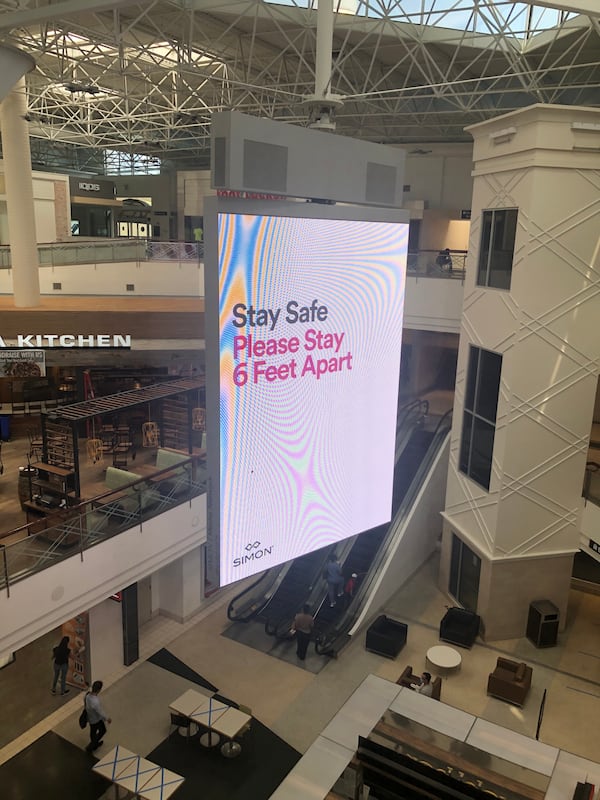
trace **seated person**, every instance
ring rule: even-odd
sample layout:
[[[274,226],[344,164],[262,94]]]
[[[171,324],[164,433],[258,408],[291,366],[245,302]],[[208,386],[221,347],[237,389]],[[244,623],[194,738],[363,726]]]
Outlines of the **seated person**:
[[[425,696],[432,697],[433,689],[431,681],[432,675],[426,671],[422,673],[419,683],[411,683],[410,688]]]

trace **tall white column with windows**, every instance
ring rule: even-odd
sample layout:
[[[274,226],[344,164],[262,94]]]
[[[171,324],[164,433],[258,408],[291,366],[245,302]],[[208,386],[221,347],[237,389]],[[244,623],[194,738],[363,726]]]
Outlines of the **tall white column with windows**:
[[[474,138],[474,185],[471,236],[465,286],[439,585],[460,603],[481,615],[488,640],[524,636],[530,602],[546,598],[558,606],[564,626],[573,555],[578,550],[578,520],[600,359],[600,109],[536,105],[469,128]]]

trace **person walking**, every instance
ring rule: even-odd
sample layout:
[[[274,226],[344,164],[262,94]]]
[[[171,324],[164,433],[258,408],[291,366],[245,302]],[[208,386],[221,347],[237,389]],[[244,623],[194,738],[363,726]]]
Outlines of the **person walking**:
[[[70,652],[69,645],[69,636],[63,636],[59,644],[53,648],[52,658],[54,671],[51,693],[54,695],[56,694],[56,687],[60,676],[61,694],[64,695],[70,691],[66,686],[66,678]]]
[[[295,653],[300,660],[304,661],[314,625],[314,619],[310,612],[310,605],[304,604],[301,611],[295,615],[291,630],[295,632],[297,648]]]
[[[98,696],[103,686],[103,682],[98,680],[93,682],[91,689],[85,696],[85,707],[87,712],[90,729],[90,742],[86,748],[87,753],[91,753],[103,744],[102,739],[107,730],[105,722],[110,723],[113,721],[107,715],[100,701]]]
[[[336,597],[341,597],[343,593],[344,578],[342,572],[341,566],[334,553],[329,556],[325,571],[325,577],[327,582],[330,607],[336,606]]]

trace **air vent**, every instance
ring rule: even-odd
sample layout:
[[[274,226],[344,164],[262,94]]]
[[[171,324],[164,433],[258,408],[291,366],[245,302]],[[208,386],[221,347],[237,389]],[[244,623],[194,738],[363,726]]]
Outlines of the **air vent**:
[[[135,291],[135,285],[133,284],[126,284],[126,291],[130,292]]]
[[[53,290],[61,290],[62,288],[62,283],[58,283],[56,282],[54,283],[53,284]]]
[[[285,193],[287,188],[288,147],[245,139],[243,157],[243,172],[244,188],[277,193]]]
[[[215,137],[213,148],[213,176],[214,186],[217,188],[224,188],[226,184],[226,159],[227,151],[226,147],[227,141],[225,137]]]
[[[365,198],[368,202],[378,203],[384,205],[393,205],[395,200],[396,182],[396,167],[384,164],[380,164],[373,162],[367,162]]]

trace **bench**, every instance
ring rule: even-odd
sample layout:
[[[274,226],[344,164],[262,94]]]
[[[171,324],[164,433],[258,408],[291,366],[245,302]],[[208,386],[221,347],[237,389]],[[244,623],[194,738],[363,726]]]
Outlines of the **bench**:
[[[107,514],[113,514],[117,516],[136,517],[140,511],[143,512],[161,503],[161,494],[147,485],[131,486],[133,482],[140,480],[140,475],[114,467],[108,467],[106,471],[105,484],[108,489],[119,493],[96,503],[96,509]]]
[[[191,473],[191,463],[189,463],[189,457],[179,452],[165,449],[160,447],[157,451],[156,464],[157,469],[162,470],[173,468],[172,472],[162,476],[158,476],[154,479],[156,483],[156,487],[160,494],[169,498],[177,498],[188,494],[190,485]]]

